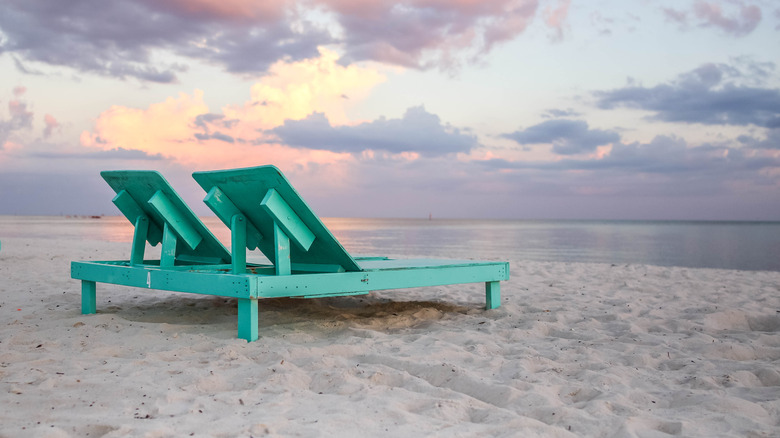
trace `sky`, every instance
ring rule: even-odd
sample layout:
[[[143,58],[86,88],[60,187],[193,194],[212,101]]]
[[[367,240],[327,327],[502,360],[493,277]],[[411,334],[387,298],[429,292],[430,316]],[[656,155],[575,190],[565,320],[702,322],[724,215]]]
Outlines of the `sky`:
[[[202,189],[191,179],[192,172],[273,164],[280,168],[317,214],[326,217],[690,220],[780,220],[780,4],[775,0],[264,0],[3,0],[0,13],[0,215],[117,215],[112,191],[98,173],[105,169],[153,169],[162,173],[197,214],[207,215]]]

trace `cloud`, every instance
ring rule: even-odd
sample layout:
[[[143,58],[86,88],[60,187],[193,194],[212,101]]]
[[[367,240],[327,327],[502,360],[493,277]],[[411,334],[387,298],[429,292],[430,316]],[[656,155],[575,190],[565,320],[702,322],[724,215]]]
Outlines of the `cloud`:
[[[91,0],[60,1],[56,0],[7,0],[0,5],[0,25],[4,38],[0,38],[0,53],[11,53],[20,72],[40,73],[28,63],[69,67],[82,72],[118,78],[134,78],[144,82],[175,83],[179,73],[188,69],[184,64],[163,61],[168,54],[217,65],[230,72],[245,74],[263,74],[279,60],[290,62],[318,58],[318,47],[336,45],[345,54],[341,62],[375,61],[419,69],[434,68],[449,69],[463,61],[479,58],[497,45],[514,38],[525,30],[536,14],[539,0],[503,0],[469,1],[425,0],[356,2],[347,0],[272,0],[268,1],[218,0],[130,0],[107,2],[97,9]],[[549,25],[560,30],[566,15],[568,0],[548,14]]]
[[[613,131],[593,129],[589,129],[587,122],[579,120],[557,119],[555,120],[548,120],[525,129],[501,135],[501,137],[513,140],[522,145],[535,144],[545,144],[552,143],[554,152],[562,155],[571,155],[595,151],[597,147],[620,141],[620,135]]]
[[[562,41],[568,15],[571,0],[560,0],[557,8],[547,7],[544,12],[546,25],[555,31],[552,37],[553,41]]]
[[[565,193],[567,186],[572,193],[624,194],[633,196],[654,195],[669,197],[691,195],[704,195],[745,194],[757,191],[776,191],[780,181],[780,157],[770,152],[758,153],[721,145],[703,144],[696,146],[689,145],[685,140],[672,136],[658,136],[648,143],[614,144],[609,152],[599,157],[573,158],[554,161],[510,161],[502,159],[493,159],[482,162],[488,168],[507,171],[548,177],[551,184],[558,185],[552,190],[557,193]]]
[[[42,152],[30,154],[34,157],[52,159],[73,159],[80,160],[84,159],[133,161],[138,160],[162,160],[164,157],[160,154],[151,155],[139,150],[127,149],[119,147],[112,149],[88,152],[71,153],[53,152]]]
[[[776,127],[777,128],[767,130],[766,138],[758,138],[747,135],[742,135],[737,138],[738,142],[746,148],[755,149],[761,149],[780,150],[780,126]]]
[[[179,64],[159,62],[158,55],[165,51],[218,64],[233,72],[263,72],[278,59],[298,60],[317,56],[317,45],[332,42],[327,34],[288,17],[285,1],[253,2],[233,0],[222,2],[202,0],[191,2],[176,0],[159,1],[135,0],[108,2],[98,7],[88,0],[61,2],[57,0],[7,0],[0,8],[0,27],[6,37],[0,41],[0,52],[14,53],[25,60],[57,66],[68,66],[79,71],[120,78],[132,77],[144,81],[168,83],[176,81],[176,74],[187,68]]]
[[[773,65],[761,64],[758,68],[755,63],[747,65],[747,74],[740,68],[724,64],[705,64],[690,72],[680,75],[676,80],[650,88],[639,86],[630,86],[613,90],[595,92],[597,106],[603,109],[611,109],[623,107],[639,109],[653,112],[652,119],[669,122],[697,123],[715,125],[753,125],[772,128],[780,123],[780,90],[755,86],[742,85],[743,82],[750,83],[762,82],[767,69],[774,69]]]
[[[684,139],[672,136],[658,136],[648,143],[615,144],[609,153],[600,158],[569,159],[552,162],[532,162],[505,164],[507,167],[567,170],[613,170],[632,173],[664,174],[669,175],[677,174],[700,175],[708,174],[713,177],[723,170],[729,171],[750,172],[766,168],[780,168],[780,158],[770,155],[752,156],[737,148],[731,148],[706,144],[691,148]]]
[[[458,63],[458,56],[463,52],[470,52],[472,57],[489,52],[496,45],[514,38],[525,30],[534,17],[538,6],[538,0],[497,0],[477,1],[413,0],[403,2],[361,2],[338,0],[320,0],[320,4],[331,13],[342,29],[346,62],[371,60],[414,68],[428,68],[436,66],[446,69]]]
[[[744,36],[751,33],[758,25],[761,21],[762,15],[761,9],[757,6],[753,5],[747,5],[740,1],[733,4],[739,8],[739,12],[733,16],[726,16],[719,3],[714,2],[698,1],[694,4],[693,12],[700,20],[702,27],[716,27],[728,34],[738,37]]]
[[[9,100],[8,105],[8,111],[11,117],[7,119],[0,118],[0,149],[4,148],[6,143],[11,136],[13,132],[19,131],[31,127],[34,114],[27,109],[27,103],[20,99],[26,91],[25,87],[17,86],[13,90],[14,99]]]
[[[248,166],[248,164],[276,164],[284,168],[305,168],[314,164],[335,163],[347,159],[350,155],[321,151],[304,150],[269,143],[264,138],[263,131],[283,124],[285,118],[303,118],[315,111],[320,111],[342,122],[346,120],[345,108],[355,101],[343,99],[344,93],[357,98],[364,96],[372,86],[384,78],[375,71],[367,68],[338,65],[336,54],[326,52],[317,59],[288,63],[280,62],[271,68],[272,74],[252,86],[251,100],[243,104],[224,106],[221,111],[212,111],[203,101],[203,92],[196,90],[190,95],[182,94],[142,108],[112,107],[98,117],[92,130],[82,133],[81,142],[84,147],[101,150],[110,150],[118,148],[138,150],[152,156],[160,155],[182,166],[201,169]]]
[[[219,19],[238,22],[250,22],[258,20],[264,20],[269,21],[283,19],[285,2],[273,0],[260,1],[252,0],[143,0],[141,2],[173,14],[177,14],[191,19],[202,20]]]
[[[688,26],[688,16],[687,12],[670,8],[662,8],[662,12],[667,22],[675,23],[679,25],[681,29],[686,29]]]
[[[678,24],[681,30],[686,30],[690,28],[691,16],[697,17],[699,27],[711,27],[719,29],[725,33],[737,37],[745,36],[753,32],[762,19],[762,11],[758,6],[746,4],[743,0],[729,1],[732,6],[731,14],[725,13],[720,2],[699,0],[694,3],[690,11],[680,10],[669,8],[661,8],[666,21]]]
[[[780,19],[780,8],[779,8],[775,10],[774,14],[776,18]],[[778,24],[775,28],[775,30],[780,30],[780,24]]]
[[[44,138],[49,138],[52,134],[55,129],[59,129],[61,125],[53,116],[49,114],[45,114],[44,119],[45,126],[43,134]]]
[[[171,97],[162,102],[153,104],[146,109],[140,109],[117,106],[113,106],[98,117],[95,123],[94,133],[84,131],[81,136],[81,145],[107,150],[118,148],[129,150],[141,150],[151,154],[162,154],[168,156],[186,156],[195,152],[186,141],[194,142],[192,123],[198,115],[209,113],[208,108],[203,100],[203,91],[195,90],[191,96],[181,92],[177,98]]]
[[[282,124],[288,119],[302,119],[314,112],[323,112],[333,123],[344,124],[350,122],[345,110],[365,98],[375,86],[385,80],[385,76],[374,68],[340,64],[338,55],[332,51],[321,49],[319,57],[296,62],[278,62],[271,67],[268,75],[252,85],[250,92],[250,100],[241,105],[230,105],[222,109],[225,120],[241,120],[240,125],[234,129],[240,133],[231,134],[236,137],[251,138],[257,134],[257,130],[271,129]]]
[[[214,111],[205,104],[203,91],[196,90],[191,94],[182,93],[144,108],[112,107],[99,115],[92,130],[82,132],[81,143],[84,147],[101,150],[120,148],[141,151],[152,156],[158,154],[180,165],[197,168],[244,167],[251,163],[306,168],[315,164],[331,164],[353,159],[350,154],[297,148],[271,143],[267,131],[284,124],[285,120],[300,120],[314,113],[321,113],[335,124],[352,123],[346,114],[348,107],[359,103],[384,76],[375,70],[367,67],[338,65],[338,55],[325,49],[318,58],[295,62],[278,62],[269,69],[270,74],[251,86],[251,99],[241,104],[228,105]]]
[[[543,118],[550,118],[573,117],[578,117],[582,115],[581,113],[574,110],[570,108],[566,109],[558,109],[552,108],[545,111],[542,115]]]
[[[458,129],[442,123],[439,117],[426,111],[423,107],[414,107],[408,109],[401,119],[389,119],[381,118],[375,121],[363,123],[353,126],[332,126],[326,117],[321,113],[315,113],[302,120],[288,120],[281,126],[270,131],[281,143],[300,148],[329,150],[334,152],[359,154],[364,151],[385,151],[393,154],[406,153],[415,153],[424,156],[435,156],[467,152],[478,145],[476,137],[472,135],[463,133]]]
[[[195,138],[199,140],[206,140],[213,139],[228,143],[235,143],[235,139],[230,136],[217,131],[213,133],[209,134],[205,134],[197,133],[194,134]]]

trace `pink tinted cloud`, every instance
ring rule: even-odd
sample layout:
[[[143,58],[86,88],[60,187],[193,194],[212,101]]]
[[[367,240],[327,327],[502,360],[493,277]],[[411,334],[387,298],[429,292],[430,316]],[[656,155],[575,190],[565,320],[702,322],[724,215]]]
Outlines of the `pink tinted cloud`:
[[[739,12],[733,16],[729,16],[724,13],[719,2],[696,1],[692,12],[702,21],[701,25],[705,27],[715,27],[720,29],[726,33],[739,37],[749,34],[757,27],[762,18],[762,13],[760,8],[755,5],[747,5],[738,1]]]
[[[346,61],[371,60],[422,69],[436,67],[447,69],[457,65],[462,59],[478,57],[491,50],[493,46],[511,39],[523,32],[534,18],[539,0],[409,0],[401,2],[381,1],[368,2],[353,0],[316,0],[325,11],[331,12],[342,29]]]
[[[374,86],[384,80],[384,76],[375,70],[354,65],[341,66],[334,52],[324,50],[319,58],[290,63],[280,62],[271,67],[270,74],[251,86],[251,101],[227,106],[213,112],[205,103],[203,91],[196,90],[191,94],[182,93],[144,108],[114,106],[98,116],[93,129],[82,133],[81,144],[90,150],[110,151],[119,149],[139,151],[148,156],[160,156],[181,166],[202,169],[244,167],[254,164],[276,163],[284,168],[342,164],[354,160],[351,154],[320,150],[316,151],[294,148],[268,141],[263,131],[279,126],[289,119],[302,119],[313,112],[321,112],[341,124],[349,122],[346,109],[367,95]]]
[[[664,16],[666,20],[680,25],[680,27],[684,28],[688,26],[688,13],[684,11],[678,11],[677,9],[667,8],[663,9]]]
[[[780,19],[780,8],[776,9],[778,10],[775,10],[774,14],[777,19]],[[778,24],[775,28],[775,30],[780,30],[780,24]]]
[[[553,41],[561,41],[563,38],[564,29],[568,15],[571,0],[561,0],[558,5],[558,7],[554,9],[549,7],[545,9],[545,24],[554,30]]]
[[[215,21],[268,22],[275,21],[283,18],[285,9],[291,2],[287,0],[159,0],[140,0],[153,8],[182,16],[208,21]]]
[[[43,136],[44,134],[44,138],[49,138],[55,129],[57,129],[60,127],[60,123],[50,114],[45,114],[44,119],[45,126]]]
[[[16,126],[21,127],[30,127],[32,122],[33,116],[33,112],[27,110],[27,104],[19,100],[11,100],[8,105],[12,120]]]

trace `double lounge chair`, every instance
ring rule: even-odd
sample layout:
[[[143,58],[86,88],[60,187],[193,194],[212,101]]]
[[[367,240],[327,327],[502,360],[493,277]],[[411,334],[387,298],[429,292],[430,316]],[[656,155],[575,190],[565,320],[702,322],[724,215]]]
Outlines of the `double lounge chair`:
[[[434,259],[397,260],[384,257],[354,257],[349,254],[302,199],[282,173],[274,165],[249,168],[194,173],[193,177],[207,193],[204,201],[231,232],[231,253],[214,236],[181,199],[165,179],[156,171],[105,171],[100,174],[116,193],[113,203],[135,227],[129,261],[74,261],[71,265],[71,277],[82,281],[82,314],[96,313],[96,282],[152,289],[208,294],[236,298],[238,302],[238,337],[251,342],[258,338],[258,301],[264,298],[293,297],[307,298],[366,294],[370,291],[466,283],[485,282],[486,310],[500,306],[500,281],[509,279],[508,262]],[[271,263],[247,263],[247,250],[259,249]],[[144,254],[147,242],[153,246],[162,243],[159,260],[146,260]]]

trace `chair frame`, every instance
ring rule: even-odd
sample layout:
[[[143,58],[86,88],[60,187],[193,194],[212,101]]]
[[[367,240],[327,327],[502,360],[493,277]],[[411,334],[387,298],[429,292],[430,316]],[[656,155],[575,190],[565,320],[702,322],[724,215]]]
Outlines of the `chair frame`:
[[[193,175],[199,183],[220,172],[249,172],[278,173],[281,189],[270,188],[264,193],[258,208],[265,219],[262,233],[256,221],[250,220],[245,212],[233,205],[217,185],[207,188],[206,204],[231,228],[231,255],[171,189],[158,190],[145,202],[134,197],[121,185],[138,176],[153,176],[156,184],[171,187],[158,173],[150,171],[126,171],[102,172],[103,178],[122,177],[109,183],[117,193],[113,202],[135,227],[129,260],[105,261],[72,261],[71,276],[82,283],[82,314],[93,314],[97,312],[96,283],[106,283],[142,288],[222,296],[238,299],[238,319],[237,336],[250,342],[258,339],[258,305],[260,299],[285,297],[310,298],[367,294],[371,291],[485,282],[486,310],[500,306],[500,282],[509,278],[508,262],[440,259],[392,259],[385,257],[351,257],[341,246],[302,200],[297,199],[297,194],[283,175],[273,166],[262,167],[211,172],[197,172]],[[346,258],[335,264],[315,254],[302,261],[302,255],[311,249],[315,240],[326,241],[336,251],[343,251]],[[247,263],[247,251],[260,246],[271,263]],[[147,242],[153,245],[162,242],[160,260],[144,260],[144,250]],[[198,252],[201,245],[210,247],[208,251]]]

